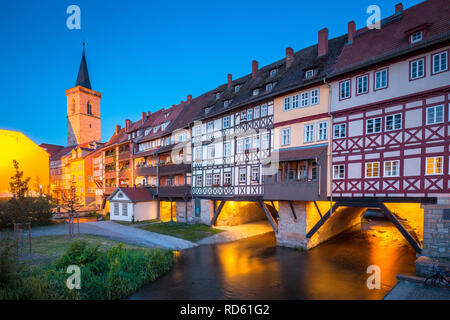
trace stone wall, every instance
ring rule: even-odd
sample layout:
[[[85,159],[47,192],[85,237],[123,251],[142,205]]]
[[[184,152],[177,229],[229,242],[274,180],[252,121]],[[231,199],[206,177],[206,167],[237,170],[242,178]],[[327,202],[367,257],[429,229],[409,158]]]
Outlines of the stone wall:
[[[296,214],[297,219],[295,219],[288,201],[278,201],[278,208],[279,217],[278,222],[278,232],[276,235],[277,241],[277,245],[295,248],[300,247],[306,249],[308,240],[306,238],[306,214],[307,216],[306,207],[306,202],[302,201],[296,201],[292,203]]]
[[[449,234],[450,226],[450,198],[438,198],[438,204],[423,204],[422,207],[424,210],[424,223],[423,246],[422,255],[434,258],[441,258],[450,259],[450,232]]]
[[[216,224],[218,226],[233,226],[267,219],[264,212],[258,202],[232,201],[226,201],[217,219]],[[217,201],[216,206],[220,205],[220,201]]]
[[[190,222],[192,217],[192,201],[188,200],[190,201],[177,201],[176,204],[176,211],[177,221],[180,222]]]
[[[214,202],[211,200],[203,199],[202,198],[200,202],[201,204],[200,223],[202,223],[210,225],[211,218],[213,217],[214,211]]]

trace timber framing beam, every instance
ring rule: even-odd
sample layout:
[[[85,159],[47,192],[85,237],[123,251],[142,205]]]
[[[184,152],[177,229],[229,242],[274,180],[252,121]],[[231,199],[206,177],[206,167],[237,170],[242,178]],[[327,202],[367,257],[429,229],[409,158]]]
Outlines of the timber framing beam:
[[[294,217],[295,221],[297,221],[297,218],[295,210],[291,200],[290,199],[289,203],[293,217]]]
[[[215,225],[217,220],[218,216],[220,213],[223,207],[226,202],[226,200],[222,200],[221,202],[215,211],[213,216],[210,222],[211,225]]]
[[[321,218],[311,229],[307,234],[306,236],[307,238],[311,238],[320,228],[328,219],[336,210],[340,205],[339,203],[335,203],[329,211],[324,215]]]
[[[270,213],[265,204],[262,200],[259,200],[258,202],[263,210],[266,216],[275,232],[276,233],[278,233],[278,228],[277,223]]]
[[[384,203],[380,202],[378,205],[382,212],[396,227],[404,237],[416,251],[417,253],[421,253],[422,249],[419,244],[403,226],[400,222],[390,210],[386,207]]]

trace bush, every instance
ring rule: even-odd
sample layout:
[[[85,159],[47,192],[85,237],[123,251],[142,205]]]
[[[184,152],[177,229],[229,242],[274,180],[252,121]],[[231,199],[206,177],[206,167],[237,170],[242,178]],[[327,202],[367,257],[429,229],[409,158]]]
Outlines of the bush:
[[[66,253],[53,264],[44,269],[24,272],[10,283],[5,289],[0,288],[0,299],[85,299],[89,300],[98,299],[119,299],[124,298],[138,290],[143,284],[156,279],[171,268],[173,261],[173,254],[170,250],[150,249],[124,249],[121,244],[105,252],[99,250],[99,246],[91,246],[85,241],[74,240],[71,244]],[[79,265],[81,272],[81,290],[69,290],[66,286],[67,275],[66,270],[69,265]]]
[[[53,205],[49,197],[44,196],[39,197],[26,197],[21,199],[17,198],[13,198],[4,203],[0,203],[0,229],[10,227],[15,223],[31,222],[32,226],[46,225],[51,224],[52,213],[51,211]]]
[[[0,286],[5,286],[8,282],[12,280],[15,274],[16,268],[16,258],[14,255],[14,246],[12,241],[5,239],[0,239]]]

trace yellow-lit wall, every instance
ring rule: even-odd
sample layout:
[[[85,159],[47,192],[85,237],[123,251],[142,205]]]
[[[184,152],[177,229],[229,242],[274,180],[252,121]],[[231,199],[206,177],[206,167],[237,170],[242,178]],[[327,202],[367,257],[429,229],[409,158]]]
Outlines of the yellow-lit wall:
[[[167,221],[171,221],[171,202],[169,201],[160,201],[160,220],[165,222]],[[173,221],[176,221],[176,203],[174,200],[172,203],[172,217]]]
[[[47,190],[49,183],[49,154],[22,133],[14,131],[2,130],[0,128],[0,192],[9,192],[9,185],[10,177],[14,175],[15,171],[13,164],[13,160],[17,160],[19,163],[19,169],[24,172],[24,177],[31,177],[31,180],[29,184],[30,190],[35,190],[36,177],[39,177],[39,183],[43,186],[43,190]]]
[[[260,206],[257,202],[235,201],[227,201],[224,205],[219,215],[218,215],[216,224],[217,226],[232,225],[238,225],[251,222],[263,220],[267,219],[264,212]],[[219,206],[220,205],[220,201],[217,201],[216,205]]]

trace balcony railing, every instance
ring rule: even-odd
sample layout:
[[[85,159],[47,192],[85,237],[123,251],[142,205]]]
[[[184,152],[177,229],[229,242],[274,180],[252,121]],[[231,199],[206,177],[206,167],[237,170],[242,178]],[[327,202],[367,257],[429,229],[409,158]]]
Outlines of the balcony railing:
[[[293,180],[281,181],[277,180],[275,175],[273,176],[266,176],[264,183],[264,199],[271,200],[285,200],[310,201],[319,200],[319,180]]]
[[[186,172],[191,172],[191,165],[189,164],[167,164],[163,165],[159,165],[159,175],[169,175],[182,174]]]
[[[135,170],[135,175],[138,176],[147,176],[151,175],[156,176],[157,172],[157,167],[155,166],[143,166],[139,167],[137,166]]]

